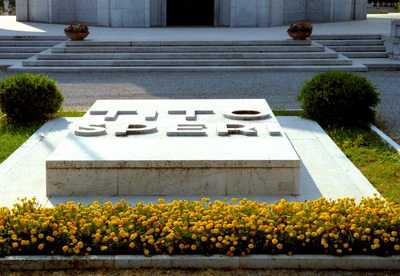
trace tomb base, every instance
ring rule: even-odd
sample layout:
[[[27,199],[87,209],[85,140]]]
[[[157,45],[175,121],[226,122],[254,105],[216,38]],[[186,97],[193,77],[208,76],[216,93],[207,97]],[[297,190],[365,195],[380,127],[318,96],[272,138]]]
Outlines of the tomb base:
[[[297,195],[299,191],[299,177],[300,159],[265,100],[105,100],[96,102],[77,124],[75,128],[46,160],[47,196],[174,196],[198,196]]]

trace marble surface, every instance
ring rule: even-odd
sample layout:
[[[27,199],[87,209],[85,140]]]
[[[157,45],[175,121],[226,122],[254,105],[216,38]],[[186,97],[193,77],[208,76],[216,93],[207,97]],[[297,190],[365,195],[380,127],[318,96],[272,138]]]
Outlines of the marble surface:
[[[298,184],[300,159],[265,100],[251,99],[239,100],[98,100],[75,127],[79,131],[71,132],[66,138],[47,159],[47,193],[54,196],[73,195],[106,195],[110,196],[155,195],[271,195],[298,194]],[[242,183],[253,183],[247,186]],[[86,128],[88,133],[82,133]]]

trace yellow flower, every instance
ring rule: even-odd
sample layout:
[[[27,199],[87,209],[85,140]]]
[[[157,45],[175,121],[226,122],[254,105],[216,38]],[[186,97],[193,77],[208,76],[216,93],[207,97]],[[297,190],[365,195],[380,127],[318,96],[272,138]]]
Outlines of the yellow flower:
[[[103,245],[100,247],[101,252],[102,251],[105,251],[109,248],[107,246]]]
[[[39,244],[37,248],[39,249],[37,250],[43,250],[45,246],[42,242],[41,244]]]
[[[62,248],[63,252],[66,253],[68,252],[69,248],[67,245],[64,245]]]
[[[46,240],[50,242],[54,242],[55,239],[51,236],[47,236],[46,239]]]
[[[30,242],[29,240],[22,240],[21,243],[21,245],[26,246],[27,246],[31,243]]]

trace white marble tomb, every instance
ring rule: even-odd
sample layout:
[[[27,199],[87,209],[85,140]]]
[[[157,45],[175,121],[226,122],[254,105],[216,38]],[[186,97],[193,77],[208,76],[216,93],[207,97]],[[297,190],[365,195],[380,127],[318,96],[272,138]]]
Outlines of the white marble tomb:
[[[275,117],[266,101],[259,99],[240,99],[236,100],[100,100],[95,103],[76,125],[74,129],[46,160],[47,196],[122,196],[145,195],[159,196],[170,195],[210,196],[231,195],[297,195],[299,191],[299,177],[300,159]]]

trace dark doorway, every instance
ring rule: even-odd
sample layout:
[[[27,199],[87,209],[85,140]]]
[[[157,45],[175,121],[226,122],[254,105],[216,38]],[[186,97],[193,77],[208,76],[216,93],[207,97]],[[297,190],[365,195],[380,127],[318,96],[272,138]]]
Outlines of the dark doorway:
[[[214,26],[214,0],[167,0],[167,26]]]

